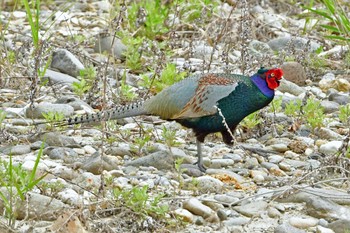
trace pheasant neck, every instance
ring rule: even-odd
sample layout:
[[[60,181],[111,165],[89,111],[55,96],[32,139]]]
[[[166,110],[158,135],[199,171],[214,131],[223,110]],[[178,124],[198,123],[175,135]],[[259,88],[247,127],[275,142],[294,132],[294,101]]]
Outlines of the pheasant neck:
[[[251,77],[251,81],[255,84],[266,97],[274,97],[274,90],[269,88],[265,79],[260,76],[261,75],[256,74],[255,75]]]

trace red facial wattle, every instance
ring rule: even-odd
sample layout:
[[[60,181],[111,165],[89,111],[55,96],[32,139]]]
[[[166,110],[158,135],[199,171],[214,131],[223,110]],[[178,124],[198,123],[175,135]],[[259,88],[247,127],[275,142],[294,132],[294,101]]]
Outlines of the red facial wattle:
[[[269,70],[265,73],[266,75],[266,81],[269,88],[273,90],[277,88],[280,84],[280,80],[281,80],[283,75],[283,71],[281,69],[278,68]]]

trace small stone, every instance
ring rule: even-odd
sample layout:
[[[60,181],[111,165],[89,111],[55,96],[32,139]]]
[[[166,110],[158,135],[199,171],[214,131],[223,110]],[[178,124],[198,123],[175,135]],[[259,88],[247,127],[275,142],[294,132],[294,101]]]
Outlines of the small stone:
[[[282,80],[278,89],[280,92],[285,93],[289,93],[293,95],[294,96],[298,96],[306,92],[307,91],[303,88],[294,83],[287,80]]]
[[[281,216],[282,215],[281,212],[274,207],[270,207],[267,209],[267,213],[270,218],[277,218]]]
[[[223,209],[219,209],[217,212],[217,216],[219,217],[220,221],[222,221],[227,220],[228,216],[225,210]]]
[[[322,100],[320,104],[323,109],[325,113],[331,113],[335,112],[339,110],[339,106],[341,106],[337,103],[332,101],[324,100]]]
[[[265,172],[257,170],[251,170],[250,173],[250,175],[256,183],[260,183],[259,184],[265,181],[265,178],[267,175]]]
[[[323,139],[332,140],[337,140],[342,139],[342,136],[339,134],[330,129],[323,127],[319,128],[321,129],[316,130],[316,132],[317,136]]]
[[[54,113],[64,114],[63,115],[64,117],[68,117],[72,115],[74,112],[74,108],[67,104],[54,104],[43,102],[42,103],[31,106],[27,108],[26,109],[26,117],[31,118],[43,119],[45,118],[43,114]]]
[[[68,85],[69,89],[73,90],[72,84],[75,82],[79,83],[79,80],[69,75],[55,71],[48,69],[47,69],[45,74],[43,78],[43,81],[46,81],[47,79],[50,81],[49,84],[53,84]]]
[[[44,148],[48,147],[48,144],[44,142],[41,141],[37,141],[33,143],[30,145],[30,148],[33,150],[37,150],[41,148],[43,145],[43,149]]]
[[[125,60],[125,55],[123,54],[126,50],[127,48],[122,42],[119,38],[113,38],[113,36],[104,36],[100,35],[95,44],[94,51],[98,53],[108,52],[110,54],[112,53],[115,57],[115,58],[123,60],[124,58]]]
[[[296,84],[301,86],[305,85],[305,82],[307,78],[306,75],[305,71],[303,67],[300,63],[296,62],[286,62],[282,64],[281,68],[283,71],[283,77],[288,80]]]
[[[83,201],[82,196],[80,196],[77,192],[72,189],[65,189],[65,190],[58,192],[57,195],[63,202],[67,204],[79,206],[82,202]]]
[[[273,169],[271,168],[278,169],[279,169],[278,165],[277,165],[273,163],[267,162],[263,162],[262,161],[261,166],[269,170]]]
[[[72,53],[65,49],[57,49],[53,54],[52,58],[51,67],[56,69],[62,72],[63,73],[76,77],[80,75],[80,70],[84,69],[84,66]]]
[[[229,204],[239,201],[239,198],[224,194],[218,194],[214,196],[214,199],[223,204],[229,205]]]
[[[223,182],[217,179],[210,176],[202,176],[197,178],[197,186],[198,190],[202,193],[218,193],[222,192],[223,186]]]
[[[235,163],[234,162],[232,159],[212,159],[211,162],[210,167],[213,168],[219,168],[231,166]]]
[[[291,217],[289,220],[289,224],[300,229],[305,229],[316,226],[318,222],[318,219],[309,217],[305,218],[299,217]]]
[[[269,162],[277,164],[281,162],[284,158],[283,156],[277,155],[272,155],[268,157]]]
[[[191,198],[183,202],[183,208],[189,211],[194,214],[201,216],[204,218],[210,217],[212,215],[216,213],[212,210],[212,209],[205,205],[201,203],[198,199],[194,198]]]
[[[9,155],[20,155],[27,154],[31,152],[31,148],[30,145],[15,145],[17,146],[10,147],[4,150],[3,153]]]
[[[311,51],[315,51],[316,50],[321,46],[318,42],[312,41],[309,42],[309,40],[301,37],[284,36],[286,37],[281,37],[273,39],[268,42],[268,45],[275,51],[281,51],[288,48],[293,48],[297,50]]]
[[[331,101],[333,101],[341,105],[345,105],[349,103],[350,103],[350,96],[348,95],[337,93],[333,93],[329,95],[328,99]]]
[[[228,220],[223,221],[224,225],[227,226],[239,226],[248,224],[251,219],[247,217],[237,217],[233,218],[229,218]]]
[[[54,102],[57,104],[67,104],[73,107],[75,111],[83,110],[84,111],[90,113],[94,113],[94,112],[91,106],[90,106],[86,103],[78,98],[77,98],[73,96],[63,96],[61,97]],[[97,136],[96,134],[92,136]]]
[[[101,174],[103,170],[105,170],[109,171],[114,169],[118,167],[118,161],[114,158],[110,156],[101,156],[97,153],[98,154],[93,155],[85,161],[82,167],[82,169],[83,169],[94,174]]]
[[[242,162],[243,161],[242,157],[238,154],[228,153],[230,154],[226,154],[222,157],[225,159],[231,159],[235,162],[234,163]]]
[[[316,232],[319,233],[335,233],[332,229],[328,228],[318,225],[317,227],[316,225]]]
[[[162,169],[166,170],[173,169],[175,160],[173,156],[167,151],[160,151],[141,157],[134,160],[126,163],[125,165],[128,166],[136,166],[134,167],[146,166],[150,167],[151,166],[156,168],[160,170]]]
[[[307,145],[304,141],[300,140],[295,140],[291,141],[288,145],[288,148],[294,152],[300,154],[304,153],[307,147]]]
[[[320,146],[319,151],[324,154],[329,155],[334,155],[336,154],[343,143],[342,141],[333,141],[326,143]]]
[[[22,168],[28,171],[32,171],[36,165],[35,161],[31,160],[27,160],[22,164]],[[39,173],[44,173],[49,170],[48,166],[41,160],[37,166],[37,168],[36,168],[38,173],[41,174]]]
[[[83,147],[86,153],[89,154],[94,154],[96,151],[96,149],[89,145],[87,145]]]
[[[285,162],[282,162],[278,164],[280,169],[284,171],[288,171],[286,172],[292,171],[292,166],[289,164]]]
[[[250,217],[258,216],[267,209],[268,204],[264,201],[255,201],[241,206],[237,206],[233,207],[234,209],[235,210],[245,216]]]
[[[57,214],[67,209],[68,209],[68,205],[64,204],[63,202],[52,197],[45,196],[37,193],[31,192],[26,193],[26,199],[23,201],[18,200],[19,202],[15,205],[22,206],[27,206],[27,208],[14,208],[13,213],[17,220],[21,220],[27,218],[35,219],[40,220],[52,221],[57,219]],[[1,187],[0,191],[9,201],[9,191],[8,187]],[[11,195],[18,195],[16,190],[14,188]],[[4,209],[3,203],[1,200],[0,205],[0,209]]]
[[[246,168],[251,169],[255,168],[259,166],[259,162],[258,162],[257,158],[248,158],[244,164],[244,165]]]
[[[181,209],[176,209],[173,213],[178,217],[183,220],[183,221],[192,223],[194,221],[194,217],[192,213],[189,211],[185,209],[179,208]]]
[[[288,146],[286,144],[280,143],[278,144],[274,144],[269,146],[272,150],[283,153],[288,150]]]
[[[327,227],[331,229],[336,233],[345,233],[347,232],[345,231],[350,229],[350,220],[348,219],[339,219],[341,220],[337,220],[333,222],[329,223]]]
[[[53,147],[49,147],[45,149],[44,153],[48,155],[50,158],[51,159],[68,159],[67,161],[72,158],[76,157],[79,155],[74,150],[70,148],[60,147],[55,148]]]
[[[302,230],[290,225],[289,223],[282,223],[284,224],[279,225],[275,228],[274,233],[306,233],[306,231]]]

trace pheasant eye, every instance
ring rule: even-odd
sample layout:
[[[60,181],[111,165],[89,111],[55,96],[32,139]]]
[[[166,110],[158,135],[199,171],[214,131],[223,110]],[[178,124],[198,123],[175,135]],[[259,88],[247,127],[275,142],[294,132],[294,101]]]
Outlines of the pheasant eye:
[[[271,73],[270,76],[271,78],[275,76],[275,73]]]

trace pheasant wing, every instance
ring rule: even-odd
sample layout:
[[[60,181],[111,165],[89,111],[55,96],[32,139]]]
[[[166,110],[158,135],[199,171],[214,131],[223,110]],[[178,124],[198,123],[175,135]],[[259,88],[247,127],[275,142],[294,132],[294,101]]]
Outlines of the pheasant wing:
[[[226,97],[236,89],[238,82],[231,78],[223,77],[211,74],[201,77],[198,82],[198,85],[193,96],[186,104],[181,111],[174,115],[171,119],[193,118],[206,116],[215,114],[217,111],[216,107],[219,100]]]

